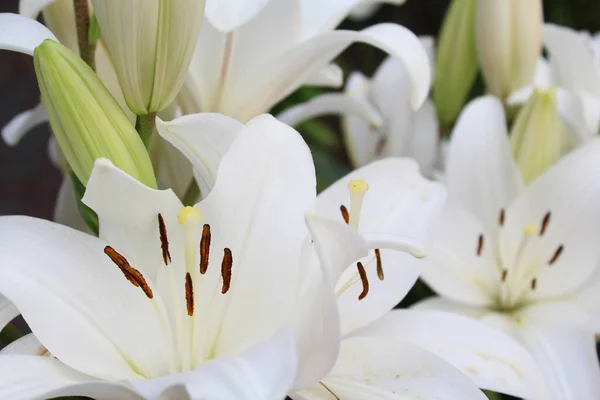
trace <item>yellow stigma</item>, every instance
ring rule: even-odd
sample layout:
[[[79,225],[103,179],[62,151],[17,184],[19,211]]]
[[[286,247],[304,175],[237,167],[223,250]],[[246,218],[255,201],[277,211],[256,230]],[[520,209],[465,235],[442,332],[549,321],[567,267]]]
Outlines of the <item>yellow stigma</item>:
[[[526,236],[533,235],[538,233],[538,230],[536,226],[530,223],[529,223],[525,225],[524,229],[524,233]]]
[[[181,210],[178,216],[178,220],[179,224],[185,224],[189,222],[198,223],[201,221],[201,216],[202,216],[200,211],[194,208],[189,206],[184,206]]]
[[[360,180],[351,180],[348,184],[348,189],[350,193],[350,201],[349,220],[348,224],[353,228],[358,229],[359,220],[362,206],[363,199],[365,194],[369,188],[369,186],[366,181]]]

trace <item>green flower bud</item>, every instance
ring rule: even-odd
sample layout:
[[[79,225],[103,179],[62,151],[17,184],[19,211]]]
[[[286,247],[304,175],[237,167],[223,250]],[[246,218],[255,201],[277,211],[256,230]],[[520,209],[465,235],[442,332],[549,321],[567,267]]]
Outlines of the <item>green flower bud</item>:
[[[572,145],[567,128],[563,123],[558,112],[556,96],[556,90],[552,87],[546,89],[536,89],[525,105],[521,108],[511,129],[511,145],[516,162],[526,183],[531,181],[555,163]]]
[[[436,58],[436,67],[433,96],[440,122],[446,124],[452,123],[458,116],[465,102],[476,77],[478,67],[475,42],[475,12],[476,0],[453,0],[446,14],[439,37]]]
[[[156,182],[151,162],[142,140],[117,102],[92,70],[74,53],[64,46],[51,40],[46,40],[34,49],[34,63],[42,100],[47,112],[54,135],[63,154],[79,180],[86,185],[96,159],[104,157],[110,160],[118,167],[149,187],[156,188]]]

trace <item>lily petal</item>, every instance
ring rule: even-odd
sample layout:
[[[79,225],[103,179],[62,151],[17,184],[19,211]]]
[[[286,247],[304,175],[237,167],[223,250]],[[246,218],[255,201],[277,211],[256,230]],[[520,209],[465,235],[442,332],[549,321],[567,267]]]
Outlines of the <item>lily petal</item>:
[[[229,0],[225,1],[219,0],[207,0],[206,5],[205,16],[211,23],[214,27],[223,32],[229,32],[249,21],[265,7],[269,0]]]
[[[19,14],[33,19],[35,20],[40,12],[48,5],[54,2],[56,0],[19,0]]]
[[[415,113],[411,128],[408,134],[410,138],[408,149],[401,154],[395,154],[392,149],[392,155],[408,156],[415,159],[419,165],[423,174],[429,177],[433,175],[434,169],[437,165],[440,151],[439,134],[439,124],[435,107],[431,100],[427,100],[419,110]]]
[[[164,374],[169,366],[170,349],[155,344],[167,341],[155,307],[138,287],[131,284],[117,267],[104,253],[106,243],[96,238],[57,224],[28,217],[6,216],[0,218],[0,292],[13,302],[38,338],[52,354],[71,367],[99,378],[110,379],[138,378],[141,373],[152,375]],[[63,327],[57,331],[56,326]]]
[[[325,67],[320,70],[311,77],[308,78],[305,82],[306,85],[311,86],[317,86],[337,88],[343,85],[344,81],[343,76],[343,70],[336,64],[332,63]]]
[[[11,343],[7,346],[0,350],[0,355],[5,355],[9,354],[16,355],[23,355],[40,356],[49,355],[46,348],[42,345],[34,334],[30,333],[18,339]]]
[[[381,125],[382,119],[378,111],[367,101],[358,97],[354,97],[341,93],[326,93],[321,95],[317,96],[306,102],[289,108],[277,116],[277,119],[291,126],[295,126],[306,120],[330,114],[334,114],[351,115],[357,118],[362,118],[372,125],[377,126]]]
[[[51,31],[41,24],[33,19],[16,14],[6,13],[0,13],[0,49],[4,49],[19,52],[33,56],[33,50],[42,42],[47,39],[58,41]]]
[[[2,137],[8,146],[16,146],[25,134],[38,125],[48,120],[47,114],[43,105],[40,103],[32,109],[23,112],[17,115],[6,125],[2,129]]]
[[[220,114],[202,113],[181,117],[169,122],[165,122],[157,118],[156,123],[158,131],[163,138],[168,141],[186,156],[194,168],[194,175],[201,191],[202,196],[206,197],[214,186],[220,162],[223,156],[239,133],[245,127],[240,122]]]
[[[470,211],[481,220],[492,238],[489,242],[495,241],[501,209],[508,207],[521,189],[523,184],[511,152],[503,107],[496,97],[488,96],[473,101],[464,109],[454,129],[449,149],[446,178],[449,194],[449,201],[456,203]]]
[[[58,223],[86,233],[92,233],[83,219],[79,211],[72,180],[70,176],[66,174],[63,178],[58,194],[53,215],[53,220]]]
[[[420,310],[393,310],[372,325],[354,334],[355,337],[393,337],[422,347],[441,357],[470,377],[481,388],[522,398],[547,398],[549,394],[540,371],[535,361],[523,347],[509,336],[479,321],[462,316],[444,312]]]
[[[13,304],[7,299],[0,294],[0,331],[6,327],[6,325],[19,315],[19,312]]]

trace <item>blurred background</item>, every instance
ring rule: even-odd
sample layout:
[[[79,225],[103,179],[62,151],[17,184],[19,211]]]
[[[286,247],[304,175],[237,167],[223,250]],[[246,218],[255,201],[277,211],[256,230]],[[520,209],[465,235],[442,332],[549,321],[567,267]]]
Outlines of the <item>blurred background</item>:
[[[52,166],[48,157],[47,148],[49,129],[47,125],[42,125],[29,134],[15,147],[9,147],[0,139],[0,214],[19,214],[51,218],[57,191],[61,178],[58,170]],[[6,125],[15,115],[36,105],[39,95],[31,57],[14,52],[0,51],[0,127]],[[349,164],[343,148],[337,118],[326,118],[302,124],[299,129],[313,150],[318,176],[320,190],[349,170]],[[377,22],[393,21],[404,25],[419,35],[436,35],[450,0],[408,0],[405,5],[398,7],[386,5],[365,21],[344,21],[342,28],[359,29]],[[545,20],[592,32],[600,31],[600,2],[596,0],[544,0]],[[383,58],[383,54],[374,48],[364,45],[354,45],[342,55],[338,61],[346,73],[353,70],[359,70],[370,76]],[[319,89],[302,88],[274,108],[280,109],[315,95]],[[18,12],[18,0],[1,0],[0,12]],[[479,94],[475,88],[473,95]]]

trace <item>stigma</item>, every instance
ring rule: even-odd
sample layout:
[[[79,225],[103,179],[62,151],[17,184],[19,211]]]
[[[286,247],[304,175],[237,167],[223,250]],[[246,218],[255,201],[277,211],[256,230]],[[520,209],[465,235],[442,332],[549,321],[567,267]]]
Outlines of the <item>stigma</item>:
[[[348,224],[355,229],[358,229],[359,222],[362,205],[365,195],[369,188],[369,185],[363,180],[351,180],[348,184],[348,188],[350,195],[350,207],[348,219]]]

